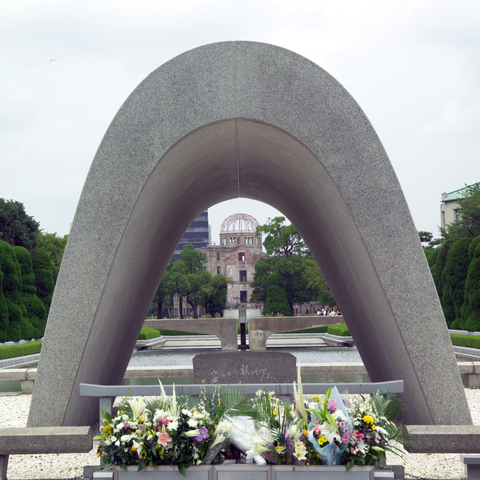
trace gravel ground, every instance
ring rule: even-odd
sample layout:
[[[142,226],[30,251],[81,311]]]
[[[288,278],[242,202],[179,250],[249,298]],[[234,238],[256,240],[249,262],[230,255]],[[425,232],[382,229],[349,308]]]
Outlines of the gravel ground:
[[[95,448],[87,454],[12,455],[9,460],[8,473],[8,479],[71,479],[83,477],[83,467],[87,465],[99,465]],[[392,456],[388,459],[388,464],[403,464],[405,468],[406,478],[451,479],[458,479],[463,478],[464,470],[460,455],[430,454],[405,454],[403,458]],[[31,395],[6,395],[0,397],[0,424],[2,428],[15,427],[25,427],[31,399]],[[480,390],[465,389],[472,414],[474,425],[480,425]]]

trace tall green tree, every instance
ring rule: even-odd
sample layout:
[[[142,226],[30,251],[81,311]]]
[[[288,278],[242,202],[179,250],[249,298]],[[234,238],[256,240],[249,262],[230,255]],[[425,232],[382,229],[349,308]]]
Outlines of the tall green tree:
[[[460,310],[464,302],[464,295],[465,283],[470,262],[468,254],[469,246],[471,239],[464,238],[454,242],[448,252],[446,264],[441,274],[442,288],[442,303],[445,316],[448,326],[457,318],[461,318],[461,314]]]
[[[213,276],[208,284],[203,285],[200,291],[205,312],[213,316],[216,314],[223,316],[223,312],[226,306],[226,300],[228,285],[228,279],[224,275],[218,274]]]
[[[290,257],[293,255],[299,255],[303,256],[308,254],[308,248],[300,234],[293,224],[286,224],[286,218],[282,216],[271,219],[269,218],[267,223],[257,227],[256,232],[265,234],[263,244],[265,248],[267,255],[277,257]]]
[[[172,308],[175,295],[178,295],[179,303],[180,317],[183,318],[183,303],[184,299],[192,309],[194,318],[198,318],[200,309],[204,308],[210,314],[218,313],[222,314],[226,304],[227,285],[228,279],[222,275],[212,276],[204,267],[205,257],[200,250],[196,250],[192,245],[186,245],[182,251],[179,259],[168,267],[163,276],[154,299],[157,304],[157,316],[161,315],[164,304],[169,307],[169,317],[173,316]]]
[[[38,247],[46,251],[49,255],[54,265],[58,268],[60,267],[66,245],[68,239],[68,235],[61,237],[54,233],[48,233],[40,231],[38,235]]]
[[[282,314],[286,316],[292,315],[285,288],[282,276],[278,272],[274,272],[268,276],[266,284],[266,298],[263,311],[263,315],[271,315]]]
[[[23,246],[29,251],[33,249],[37,246],[37,238],[39,230],[39,223],[34,220],[31,216],[27,215],[23,204],[17,201],[0,198],[0,239],[8,243],[13,246]]]
[[[268,303],[268,294],[267,285],[270,275],[277,272],[281,276],[290,311],[289,315],[294,315],[294,305],[309,301],[319,301],[323,304],[331,304],[332,295],[325,280],[302,237],[293,225],[285,225],[285,217],[277,217],[270,219],[268,223],[257,228],[257,233],[262,232],[266,234],[264,245],[269,257],[265,259],[261,259],[256,263],[253,282],[249,285],[253,286],[251,301]],[[316,266],[316,272],[312,267],[312,261]]]
[[[335,300],[327,283],[316,261],[312,258],[307,258],[305,261],[305,265],[304,270],[307,281],[307,287],[311,293],[312,296],[322,305],[327,305],[331,307],[335,306]]]
[[[6,330],[0,333],[0,337],[3,341],[7,340],[16,341],[23,339],[22,325],[24,318],[25,307],[21,301],[21,271],[20,266],[17,260],[12,246],[4,241],[0,241],[0,269],[3,274],[3,280],[2,285],[5,304],[7,308],[8,317],[6,322]]]
[[[470,247],[476,247],[473,249],[469,249],[469,252],[471,260],[468,268],[467,277],[465,282],[464,301],[461,311],[464,322],[461,327],[471,331],[480,331],[480,236],[478,236],[470,243]]]
[[[22,339],[42,338],[46,325],[47,311],[44,304],[36,294],[35,279],[35,275],[33,271],[32,260],[30,252],[23,247],[18,246],[14,248],[15,256],[20,266],[21,278],[21,302],[25,309],[23,312],[24,319],[22,325]]]
[[[43,302],[48,313],[52,299],[55,286],[55,280],[58,270],[53,263],[49,255],[45,250],[38,248],[32,252],[32,264],[35,276],[35,286],[37,291],[37,295]]]

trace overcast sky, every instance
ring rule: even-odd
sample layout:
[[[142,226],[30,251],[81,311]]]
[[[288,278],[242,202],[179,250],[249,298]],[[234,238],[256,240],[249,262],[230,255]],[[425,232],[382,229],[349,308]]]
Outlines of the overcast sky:
[[[346,88],[363,109],[383,143],[399,179],[418,230],[427,230],[438,236],[440,195],[480,180],[480,0],[424,0],[412,1],[370,0],[253,0],[138,0],[131,2],[116,0],[1,0],[0,7],[0,197],[20,201],[44,231],[61,235],[68,233],[85,179],[96,151],[109,124],[126,98],[149,73],[171,58],[197,46],[227,40],[248,40],[270,43],[289,49],[308,58],[329,72]],[[231,213],[249,213],[261,223],[278,213],[270,207],[247,200],[240,199],[210,208],[213,240],[217,242],[220,223]]]

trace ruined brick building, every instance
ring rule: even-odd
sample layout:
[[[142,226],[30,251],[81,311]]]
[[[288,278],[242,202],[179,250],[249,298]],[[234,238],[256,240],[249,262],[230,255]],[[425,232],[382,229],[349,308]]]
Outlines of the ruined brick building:
[[[222,274],[234,281],[228,285],[226,309],[239,307],[252,308],[261,308],[261,306],[249,302],[252,290],[249,284],[253,281],[253,277],[255,270],[255,263],[262,257],[267,257],[262,251],[262,233],[257,235],[256,230],[258,223],[256,219],[250,215],[238,213],[230,216],[223,221],[220,230],[220,245],[209,245],[204,251],[207,257],[207,270],[213,275]]]

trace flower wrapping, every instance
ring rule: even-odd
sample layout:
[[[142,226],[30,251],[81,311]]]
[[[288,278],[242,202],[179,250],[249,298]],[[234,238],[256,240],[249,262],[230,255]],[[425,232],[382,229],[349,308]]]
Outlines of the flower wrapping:
[[[317,402],[318,410],[310,410],[312,414],[312,420],[308,426],[308,438],[314,449],[320,456],[322,463],[328,465],[338,465],[347,447],[353,431],[353,424],[342,399],[338,391],[337,387],[333,387],[327,394],[324,399],[321,406]]]
[[[268,439],[260,437],[264,430],[257,431],[255,427],[255,421],[250,417],[244,416],[228,417],[232,425],[232,428],[229,434],[230,443],[246,454],[246,463],[252,463],[254,462],[259,465],[266,465],[266,461],[260,454],[267,450],[266,445]]]

